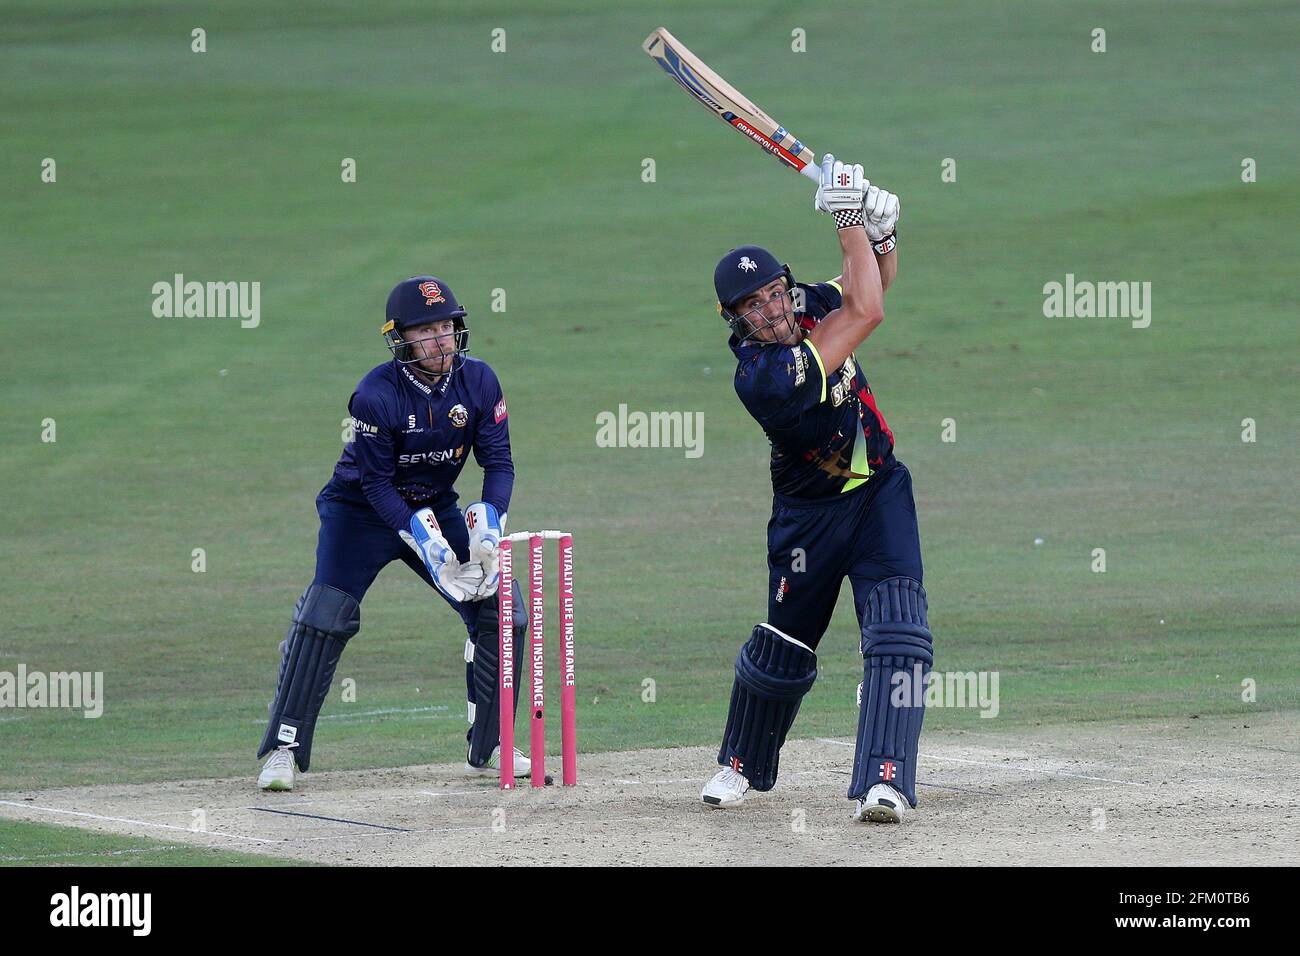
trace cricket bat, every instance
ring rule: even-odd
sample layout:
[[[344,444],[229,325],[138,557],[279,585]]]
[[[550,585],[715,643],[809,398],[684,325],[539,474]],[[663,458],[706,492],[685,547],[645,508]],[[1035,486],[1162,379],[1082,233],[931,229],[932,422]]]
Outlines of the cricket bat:
[[[816,182],[820,182],[820,169],[811,150],[721,77],[664,28],[660,26],[645,41],[642,48],[670,76],[699,103],[730,126],[742,133],[782,163]]]

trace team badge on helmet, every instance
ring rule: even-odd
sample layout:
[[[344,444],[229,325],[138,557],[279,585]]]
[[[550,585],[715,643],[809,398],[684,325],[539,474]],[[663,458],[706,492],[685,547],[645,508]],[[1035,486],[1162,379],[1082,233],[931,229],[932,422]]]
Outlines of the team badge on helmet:
[[[772,253],[761,247],[748,245],[733,249],[720,259],[714,271],[714,282],[720,313],[736,336],[743,342],[751,341],[756,329],[735,311],[743,299],[779,278],[783,279],[787,292],[794,289],[795,283],[788,267],[775,258]]]
[[[469,416],[467,410],[463,404],[457,404],[449,411],[448,416],[454,426],[461,429],[467,425]]]
[[[392,289],[385,307],[385,322],[381,329],[385,341],[396,360],[403,365],[416,365],[425,360],[416,355],[414,347],[404,334],[407,329],[449,319],[454,323],[455,341],[455,354],[452,365],[453,371],[462,365],[464,353],[469,351],[469,332],[465,319],[467,312],[444,281],[435,276],[421,275],[404,280]]]

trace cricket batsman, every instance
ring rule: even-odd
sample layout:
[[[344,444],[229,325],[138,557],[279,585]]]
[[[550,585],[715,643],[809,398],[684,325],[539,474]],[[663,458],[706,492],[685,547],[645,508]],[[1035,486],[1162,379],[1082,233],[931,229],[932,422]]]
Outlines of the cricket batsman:
[[[893,456],[894,440],[853,351],[883,322],[883,296],[896,274],[897,197],[864,180],[862,166],[841,163],[825,155],[814,208],[833,217],[843,260],[842,275],[826,283],[800,284],[770,252],[752,245],[731,250],[716,265],[714,281],[720,311],[731,329],[730,346],[738,361],[734,382],[739,399],[769,437],[774,501],[768,529],[768,613],[739,652],[717,774],[702,788],[703,803],[720,808],[741,805],[748,790],[769,791],[776,784],[780,748],[817,673],[817,648],[831,618],[844,577],[852,583],[865,674],[859,690],[859,723],[848,797],[855,800],[854,820],[897,823],[916,802],[916,763],[923,716],[924,681],[933,658],[916,515],[909,470]],[[918,693],[897,694],[900,678],[906,687],[921,680]]]
[[[359,383],[348,404],[353,434],[315,503],[320,520],[314,579],[296,603],[288,633],[280,648],[279,678],[258,758],[269,754],[257,782],[263,790],[291,790],[296,772],[308,771],[315,725],[345,645],[360,629],[360,603],[381,569],[399,558],[439,594],[464,622],[469,729],[466,770],[471,774],[492,775],[499,767],[497,559],[514,480],[505,398],[496,375],[486,363],[468,356],[467,314],[445,282],[427,274],[401,281],[388,297],[382,333],[393,359],[372,369]],[[484,473],[481,499],[460,512],[455,485],[471,450]],[[521,640],[528,617],[516,582],[514,629]],[[516,749],[513,755],[516,776],[528,777],[531,763]]]

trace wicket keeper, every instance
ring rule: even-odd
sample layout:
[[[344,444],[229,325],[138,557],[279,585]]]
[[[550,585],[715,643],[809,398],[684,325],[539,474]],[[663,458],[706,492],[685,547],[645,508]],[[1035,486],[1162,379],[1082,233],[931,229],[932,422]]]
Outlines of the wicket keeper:
[[[393,359],[372,369],[359,383],[348,404],[353,434],[315,503],[320,520],[314,579],[296,603],[287,637],[280,646],[279,678],[258,758],[269,754],[257,782],[265,790],[291,790],[296,772],[308,770],[315,725],[345,645],[360,629],[360,603],[381,569],[399,558],[440,595],[460,617],[467,631],[465,650],[469,729],[466,770],[473,774],[493,774],[499,766],[497,559],[514,480],[506,404],[498,378],[485,362],[469,357],[467,314],[443,280],[425,275],[399,282],[388,298],[382,333]],[[481,499],[460,512],[455,484],[471,451],[484,473]],[[514,629],[520,640],[528,622],[522,595],[516,583]],[[516,749],[513,755],[516,777],[528,777],[531,763]],[[519,654],[516,685],[523,665]]]
[[[740,400],[770,438],[774,504],[768,528],[768,614],[739,652],[717,774],[702,788],[702,802],[715,808],[740,805],[748,790],[767,791],[776,783],[780,748],[817,673],[817,647],[830,622],[844,577],[852,583],[864,668],[856,748],[848,798],[855,800],[854,820],[900,823],[906,810],[916,806],[916,757],[923,716],[923,694],[909,694],[901,706],[891,698],[900,674],[909,682],[927,674],[933,658],[916,515],[909,470],[893,455],[894,440],[854,352],[883,321],[883,296],[896,274],[897,197],[864,180],[862,166],[845,164],[825,155],[814,208],[833,217],[843,257],[843,275],[822,284],[800,284],[770,252],[752,245],[731,250],[716,266],[714,280],[720,311],[732,331],[729,344],[738,361],[734,382]]]

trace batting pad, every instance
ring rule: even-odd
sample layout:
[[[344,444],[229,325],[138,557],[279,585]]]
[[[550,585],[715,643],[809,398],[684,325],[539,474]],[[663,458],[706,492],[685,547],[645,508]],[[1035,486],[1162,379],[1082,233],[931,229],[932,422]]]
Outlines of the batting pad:
[[[868,597],[862,637],[864,676],[854,763],[848,796],[855,799],[864,796],[872,784],[890,783],[915,807],[916,760],[924,712],[925,686],[932,661],[932,635],[928,628],[926,594],[920,582],[911,577],[893,577],[880,582]]]
[[[772,790],[777,778],[780,749],[797,714],[802,698],[812,686],[817,674],[816,656],[808,647],[766,624],[759,624],[738,654],[729,714],[718,761],[744,775],[756,791]]]

